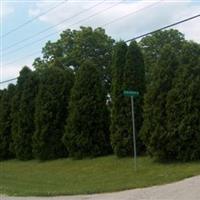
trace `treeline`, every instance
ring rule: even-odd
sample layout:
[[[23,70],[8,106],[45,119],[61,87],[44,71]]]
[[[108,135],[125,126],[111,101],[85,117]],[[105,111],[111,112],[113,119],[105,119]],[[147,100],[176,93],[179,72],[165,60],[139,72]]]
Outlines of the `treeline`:
[[[27,67],[22,69],[15,85],[10,84],[7,89],[0,90],[0,160],[15,158],[22,160],[36,159],[45,160],[66,157],[78,158],[93,157],[111,154],[112,152],[119,157],[133,156],[133,145],[130,98],[123,96],[123,90],[134,90],[139,91],[140,95],[135,101],[135,118],[137,138],[137,148],[139,154],[146,153],[163,160],[200,160],[200,44],[185,40],[182,34],[176,30],[169,30],[155,33],[142,39],[139,43],[134,41],[127,45],[124,41],[116,42],[100,28],[94,29],[82,26],[80,30],[67,30],[60,34],[60,39],[55,42],[48,42],[42,50],[43,56],[34,60],[34,72]]]

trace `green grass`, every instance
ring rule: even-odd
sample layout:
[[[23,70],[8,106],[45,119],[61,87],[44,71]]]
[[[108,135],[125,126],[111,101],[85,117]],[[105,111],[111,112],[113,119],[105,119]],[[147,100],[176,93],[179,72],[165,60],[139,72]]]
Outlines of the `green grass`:
[[[200,162],[182,163],[172,163],[170,164],[155,162],[148,157],[140,157],[138,160],[138,171],[134,172],[134,166],[133,159],[129,158],[119,159],[113,156],[108,156],[95,159],[79,160],[62,159],[58,160],[45,162],[31,161],[23,162],[15,160],[0,162],[0,193],[3,194],[19,196],[38,196],[61,195],[68,195],[92,193],[110,192],[128,189],[145,187],[149,186],[162,184],[177,181],[189,177],[200,174]]]

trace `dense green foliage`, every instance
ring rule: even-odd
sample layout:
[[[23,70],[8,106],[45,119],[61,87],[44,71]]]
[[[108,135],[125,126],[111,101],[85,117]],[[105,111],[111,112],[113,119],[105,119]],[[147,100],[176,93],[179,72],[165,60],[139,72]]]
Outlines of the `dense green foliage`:
[[[172,81],[176,71],[178,64],[178,62],[174,56],[174,49],[170,45],[166,45],[162,50],[160,57],[157,64],[154,68],[151,79],[151,84],[147,85],[147,91],[145,95],[144,116],[144,121],[142,131],[143,138],[149,152],[153,155],[160,157],[165,157],[164,153],[162,149],[167,148],[166,144],[167,138],[167,132],[166,125],[167,127],[166,114],[166,98],[168,93],[172,87]]]
[[[7,91],[5,88],[2,92],[1,90],[0,103],[0,160],[5,159],[11,158],[13,155],[11,151],[10,150],[10,145],[12,140],[11,131],[12,118],[11,117],[11,104],[12,98],[15,92],[15,86],[11,84],[9,84]]]
[[[61,141],[64,132],[64,128],[65,120],[67,116],[67,104],[70,94],[70,90],[73,84],[73,73],[69,70],[64,70],[57,68],[46,68],[40,76],[40,81],[38,94],[36,98],[35,117],[35,131],[33,137],[33,152],[35,157],[42,160],[51,159],[62,157],[68,155]]]
[[[35,99],[37,94],[38,84],[38,78],[36,73],[31,71],[27,74],[26,80],[23,83],[22,90],[17,92],[20,92],[19,104],[18,111],[17,116],[18,114],[17,135],[15,139],[15,150],[16,158],[23,160],[27,160],[32,158],[32,138],[35,128],[34,121],[35,103]]]
[[[67,122],[66,128],[66,132],[63,138],[65,144],[70,156],[75,158],[92,157],[108,154],[110,149],[109,134],[109,120],[108,112],[106,104],[106,95],[105,90],[102,85],[101,78],[100,74],[97,68],[93,63],[89,61],[85,61],[78,70],[74,86],[72,90],[69,108],[69,116]]]
[[[68,29],[62,32],[60,36],[60,39],[55,42],[48,42],[43,49],[43,58],[37,58],[34,63],[35,68],[38,70],[53,66],[59,67],[64,69],[72,67],[77,71],[80,66],[86,59],[92,61],[97,67],[102,74],[102,79],[108,90],[110,86],[110,70],[109,66],[111,58],[113,44],[114,40],[106,34],[104,29],[100,28],[93,29],[90,27],[80,27],[80,30],[72,30]]]
[[[143,56],[141,50],[135,41],[134,41],[130,43],[126,56],[126,62],[124,70],[124,77],[123,75],[124,81],[123,86],[124,90],[137,91],[139,92],[139,96],[135,98],[134,99],[134,106],[135,122],[136,136],[138,154],[145,150],[142,142],[139,136],[139,132],[141,128],[143,121],[143,109],[142,111],[143,103],[143,97],[145,89],[145,74],[144,61]],[[124,98],[124,104],[125,126],[124,124],[126,132],[127,130],[127,135],[131,135],[131,141],[132,141],[131,112],[131,105],[130,98],[125,97],[127,98]]]
[[[125,115],[124,117],[123,106],[124,99],[123,92],[123,80],[124,68],[126,60],[127,46],[125,42],[118,42],[114,48],[113,56],[112,61],[112,91],[111,96],[112,100],[111,119],[111,124],[110,128],[111,134],[111,142],[114,153],[120,157],[126,156],[128,152],[127,151],[127,143],[129,142],[131,143],[129,136],[124,135],[124,128],[123,130],[124,121]]]
[[[156,67],[157,63],[163,48],[166,44],[170,45],[176,50],[174,53],[174,55],[178,55],[178,57],[181,53],[183,43],[184,45],[185,38],[184,40],[184,35],[177,30],[171,29],[170,30],[166,30],[157,32],[151,35],[145,37],[141,40],[139,44],[140,44],[144,57],[145,65],[145,69],[146,81],[147,83],[151,82],[153,74],[154,67]]]
[[[113,61],[112,70],[113,68],[112,85],[112,98],[111,133],[111,138],[112,144],[115,154],[119,156],[119,157],[131,155],[133,154],[133,142],[131,108],[130,98],[123,96],[123,90],[139,91],[140,97],[135,100],[135,113],[136,133],[139,133],[142,123],[142,115],[143,95],[145,87],[144,67],[144,63],[143,58],[141,51],[136,42],[131,42],[127,50],[126,43],[121,42],[116,45],[114,50]],[[141,151],[142,147],[142,143],[137,134],[137,136],[139,151]]]
[[[122,95],[124,90],[134,90],[140,93],[139,97],[134,99],[134,103],[137,149],[137,153],[142,153],[146,149],[149,154],[160,159],[171,160],[195,160],[200,159],[200,119],[199,115],[200,105],[199,93],[200,87],[200,45],[196,43],[187,41],[182,33],[177,30],[172,30],[159,31],[142,39],[138,46],[137,42],[132,42],[128,45],[122,41],[115,44],[113,39],[106,34],[103,28],[80,27],[80,30],[72,30],[68,29],[62,33],[57,41],[53,42],[49,41],[43,48],[41,58],[36,58],[34,62],[35,72],[26,67],[21,70],[15,86],[11,85],[6,89],[0,91],[0,159],[7,159],[14,156],[18,159],[25,160],[36,158],[43,160],[69,156],[76,158],[93,157],[107,154],[113,151],[118,157],[133,156],[133,146],[131,112],[131,99]]]
[[[199,124],[199,97],[197,93],[199,86],[199,78],[200,80],[199,72],[200,68],[198,55],[199,55],[199,44],[186,44],[181,48],[182,56],[177,57],[176,50],[169,45],[164,46],[157,64],[152,71],[151,84],[147,85],[147,91],[145,96],[144,115],[144,121],[142,131],[143,138],[150,154],[161,159],[170,160],[168,159],[183,160],[192,160],[200,158],[199,147],[200,129]]]
[[[195,160],[200,159],[200,97],[199,93],[200,89],[200,61],[199,57],[200,53],[200,45],[193,43],[186,43],[183,47],[182,55],[181,57],[180,66],[177,71],[176,76],[173,81],[173,86],[172,90],[168,93],[167,98],[166,112],[167,116],[167,138],[168,140],[165,144],[166,148],[165,157],[167,158],[179,160]]]
[[[19,115],[21,111],[20,108],[22,104],[21,103],[21,98],[25,84],[29,78],[31,76],[32,72],[28,67],[23,67],[23,68],[20,72],[20,74],[17,80],[16,92],[15,93],[13,96],[12,100],[11,111],[12,126],[11,130],[12,134],[12,141],[10,145],[10,148],[17,158],[24,159],[25,159],[24,156],[23,148],[25,152],[26,147],[23,147],[22,143],[26,143],[26,138],[24,138],[25,136],[23,132],[19,132],[20,125],[22,125],[22,123],[20,123],[20,119]],[[31,146],[31,142],[30,144],[27,140],[27,146],[30,146],[26,148],[31,148]],[[31,157],[31,155],[26,155],[29,157]],[[25,95],[29,95],[31,94],[27,94]],[[29,122],[27,123],[31,123],[33,122]],[[32,100],[33,99],[29,100],[32,101]]]

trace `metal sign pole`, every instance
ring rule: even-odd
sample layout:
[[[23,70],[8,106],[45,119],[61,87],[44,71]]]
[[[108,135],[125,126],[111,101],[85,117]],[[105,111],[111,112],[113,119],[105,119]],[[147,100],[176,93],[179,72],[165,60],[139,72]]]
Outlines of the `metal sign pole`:
[[[135,172],[137,169],[137,165],[136,160],[137,156],[136,149],[136,140],[135,129],[135,125],[134,110],[134,103],[133,96],[131,96],[131,101],[132,115],[132,119],[133,133],[133,139],[134,153],[134,160]]]

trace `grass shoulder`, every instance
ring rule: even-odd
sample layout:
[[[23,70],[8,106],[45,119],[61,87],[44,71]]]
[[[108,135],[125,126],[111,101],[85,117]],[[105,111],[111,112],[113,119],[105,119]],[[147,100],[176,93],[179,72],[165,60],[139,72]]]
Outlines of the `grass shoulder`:
[[[86,194],[118,191],[122,190],[145,187],[169,183],[200,174],[200,162],[196,162],[180,163],[176,162],[172,163],[161,163],[155,161],[149,157],[138,157],[138,170],[134,172],[134,163],[132,158],[125,158],[119,159],[114,156],[108,156],[92,159],[77,160],[65,159],[54,160],[52,161],[40,162],[35,160],[23,162],[22,161],[14,160],[0,162],[0,193],[15,196],[43,196],[66,195]]]

